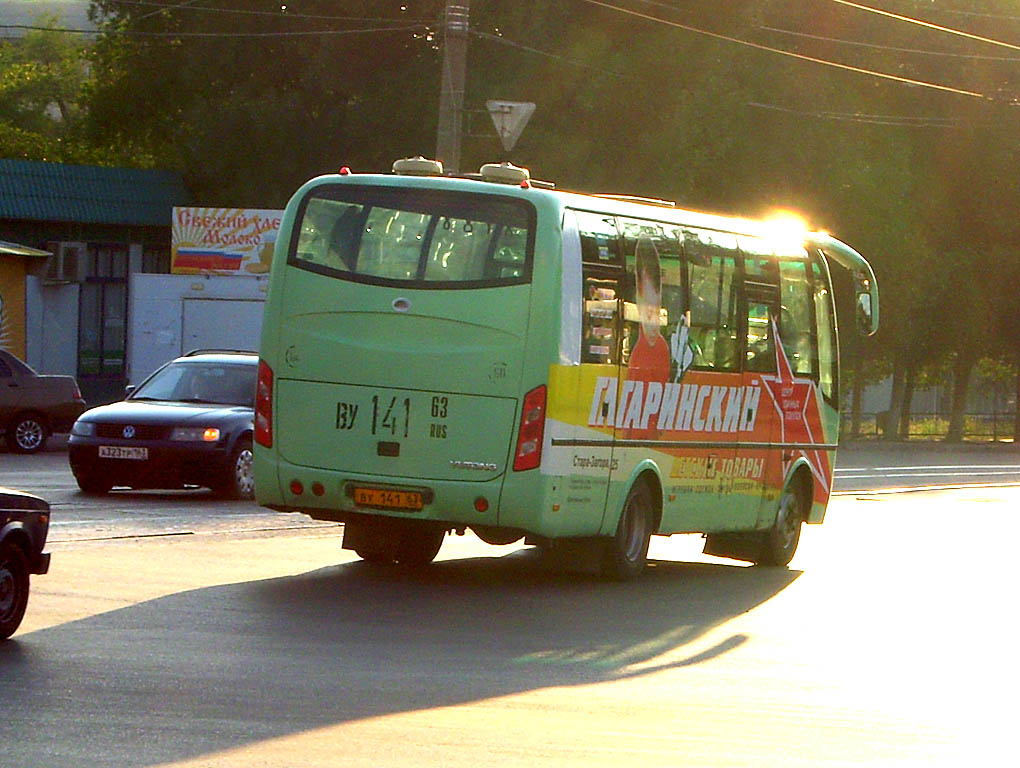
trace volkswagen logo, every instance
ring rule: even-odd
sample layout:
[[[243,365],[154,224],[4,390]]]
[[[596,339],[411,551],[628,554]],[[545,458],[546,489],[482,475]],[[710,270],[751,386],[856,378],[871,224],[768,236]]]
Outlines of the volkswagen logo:
[[[132,438],[136,435],[136,430],[134,426],[129,425],[124,428],[122,433],[124,438]]]

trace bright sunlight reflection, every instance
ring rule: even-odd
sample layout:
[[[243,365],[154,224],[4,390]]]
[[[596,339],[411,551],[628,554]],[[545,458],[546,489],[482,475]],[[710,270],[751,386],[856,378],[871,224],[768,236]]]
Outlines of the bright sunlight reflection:
[[[779,210],[771,214],[764,222],[768,238],[779,252],[797,251],[803,248],[805,238],[809,230],[807,223],[797,214],[791,211]]]

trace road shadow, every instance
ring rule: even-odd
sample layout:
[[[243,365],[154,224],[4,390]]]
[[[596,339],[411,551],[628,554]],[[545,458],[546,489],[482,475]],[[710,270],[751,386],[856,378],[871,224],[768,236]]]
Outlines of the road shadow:
[[[524,549],[505,556],[442,561],[417,574],[351,562],[294,576],[220,586],[179,593],[22,636],[0,645],[0,740],[16,764],[113,766],[124,768],[182,760],[321,727],[383,715],[444,707],[551,687],[592,684],[696,665],[737,648],[749,638],[733,633],[707,647],[695,640],[780,593],[800,575],[798,571],[655,560],[642,578],[620,585],[583,573],[562,571],[536,550]]]

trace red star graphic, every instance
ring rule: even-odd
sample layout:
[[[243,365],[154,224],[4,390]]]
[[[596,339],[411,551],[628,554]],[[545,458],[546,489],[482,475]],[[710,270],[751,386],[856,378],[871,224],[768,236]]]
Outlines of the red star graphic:
[[[761,376],[779,417],[782,443],[795,443],[816,444],[821,441],[814,436],[823,434],[815,382],[811,379],[795,377],[781,341],[774,318],[772,328],[775,341],[778,376]],[[800,456],[805,457],[813,473],[828,494],[831,483],[831,470],[826,452],[807,449],[784,449],[783,470],[785,474],[793,460]]]

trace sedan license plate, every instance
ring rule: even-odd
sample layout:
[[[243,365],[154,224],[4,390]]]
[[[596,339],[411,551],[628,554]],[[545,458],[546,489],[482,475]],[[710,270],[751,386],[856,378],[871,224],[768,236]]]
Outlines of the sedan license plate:
[[[146,447],[99,446],[98,451],[99,458],[129,459],[132,460],[148,460],[148,448]]]
[[[356,487],[353,490],[353,498],[356,505],[361,506],[394,509],[400,509],[418,511],[423,509],[423,497],[422,492]]]

